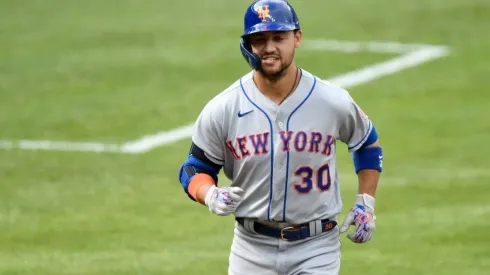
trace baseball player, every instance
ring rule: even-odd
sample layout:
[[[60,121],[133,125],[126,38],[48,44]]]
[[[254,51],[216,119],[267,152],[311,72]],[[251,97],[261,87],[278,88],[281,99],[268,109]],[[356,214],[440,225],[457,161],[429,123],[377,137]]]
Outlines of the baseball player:
[[[187,159],[180,168],[179,179],[186,194],[193,200],[208,207],[211,212],[221,216],[233,214],[236,220],[228,270],[228,274],[338,274],[340,267],[340,234],[349,230],[347,237],[355,243],[365,243],[371,239],[375,228],[375,194],[382,167],[382,152],[374,126],[347,91],[319,78],[295,64],[294,49],[301,47],[302,33],[296,12],[288,2],[283,0],[259,0],[248,6],[244,18],[244,29],[240,44],[241,53],[252,70],[209,101],[197,118]],[[335,217],[341,212],[342,204],[336,159],[337,141],[344,143],[352,154],[354,170],[358,177],[358,194],[341,226]],[[218,175],[222,168],[232,186],[218,186]]]

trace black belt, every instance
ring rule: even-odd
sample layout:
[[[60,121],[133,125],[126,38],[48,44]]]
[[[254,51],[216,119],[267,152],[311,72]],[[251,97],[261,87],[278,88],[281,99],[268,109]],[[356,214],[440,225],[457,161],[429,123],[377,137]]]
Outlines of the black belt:
[[[291,227],[280,228],[276,228],[254,221],[254,232],[267,236],[279,238],[283,240],[292,241],[304,239],[310,237],[310,232],[309,223],[302,224]],[[326,232],[332,230],[337,224],[337,222],[329,219],[323,219],[321,223],[322,232]],[[240,225],[245,226],[245,218],[236,218],[236,220]]]

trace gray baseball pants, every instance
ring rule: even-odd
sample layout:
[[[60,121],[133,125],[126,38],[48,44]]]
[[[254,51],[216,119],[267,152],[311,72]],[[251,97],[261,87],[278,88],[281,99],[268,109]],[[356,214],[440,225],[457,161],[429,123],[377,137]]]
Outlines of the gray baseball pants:
[[[341,261],[341,252],[340,233],[338,225],[332,230],[302,240],[294,241],[288,241],[277,238],[261,235],[250,230],[235,222],[234,234],[229,261],[228,275],[305,275],[309,274],[322,275],[338,275]]]

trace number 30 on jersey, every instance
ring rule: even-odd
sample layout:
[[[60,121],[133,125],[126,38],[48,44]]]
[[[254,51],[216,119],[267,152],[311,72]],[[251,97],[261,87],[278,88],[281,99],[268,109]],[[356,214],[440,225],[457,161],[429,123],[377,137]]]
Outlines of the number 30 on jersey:
[[[295,176],[300,178],[300,181],[295,183],[292,187],[300,194],[306,194],[312,191],[313,187],[317,189],[321,192],[328,191],[331,186],[331,180],[329,166],[327,162],[325,164],[316,169],[316,170],[309,166],[301,166],[296,169],[294,173]]]

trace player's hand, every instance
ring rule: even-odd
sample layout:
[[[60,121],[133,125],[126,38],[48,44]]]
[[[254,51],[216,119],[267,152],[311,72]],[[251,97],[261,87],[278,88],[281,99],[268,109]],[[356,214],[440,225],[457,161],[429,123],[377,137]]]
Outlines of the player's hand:
[[[350,240],[356,243],[365,243],[371,239],[375,230],[375,222],[376,218],[374,214],[374,209],[375,199],[371,196],[367,194],[357,194],[355,205],[351,208],[344,221],[340,230],[341,234],[347,231],[351,225],[355,225],[355,230],[353,233],[349,233],[347,236]]]
[[[208,207],[210,211],[216,214],[221,216],[225,216],[235,212],[236,209],[242,199],[243,191],[240,187],[221,187],[219,188],[213,185],[209,190],[206,195],[205,199],[205,203]]]

